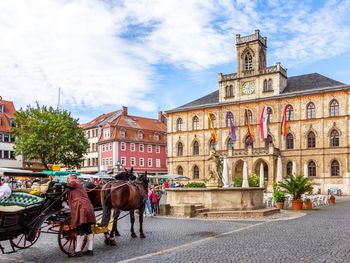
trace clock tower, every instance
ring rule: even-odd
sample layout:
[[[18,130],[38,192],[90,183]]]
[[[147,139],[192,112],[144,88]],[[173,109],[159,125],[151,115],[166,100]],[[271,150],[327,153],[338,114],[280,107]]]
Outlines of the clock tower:
[[[237,76],[240,78],[249,76],[259,74],[259,70],[266,68],[266,50],[267,38],[260,36],[259,30],[257,29],[254,34],[242,37],[238,33],[236,36],[236,42],[237,64]]]

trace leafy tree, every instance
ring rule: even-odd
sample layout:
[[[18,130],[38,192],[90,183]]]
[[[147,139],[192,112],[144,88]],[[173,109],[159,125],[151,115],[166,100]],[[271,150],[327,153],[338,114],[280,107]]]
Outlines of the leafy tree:
[[[28,159],[36,159],[40,160],[47,170],[49,164],[62,164],[70,168],[79,167],[83,156],[86,152],[88,147],[88,142],[84,134],[83,129],[79,127],[78,119],[74,119],[68,111],[62,110],[57,110],[51,107],[44,106],[40,107],[37,103],[36,107],[29,106],[24,110],[22,109],[15,114],[15,120],[16,128],[13,128],[13,132],[16,137],[16,141],[15,150],[16,154],[23,154]]]

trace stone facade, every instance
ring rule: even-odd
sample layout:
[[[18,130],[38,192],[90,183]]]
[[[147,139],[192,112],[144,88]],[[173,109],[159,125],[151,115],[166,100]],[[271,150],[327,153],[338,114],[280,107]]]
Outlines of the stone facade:
[[[271,190],[273,183],[276,179],[277,161],[278,154],[282,155],[283,175],[287,174],[287,164],[294,161],[296,165],[296,172],[300,174],[304,173],[304,166],[307,165],[308,171],[318,185],[314,189],[325,194],[330,187],[338,187],[346,194],[350,194],[349,138],[350,96],[350,86],[320,75],[316,73],[288,78],[286,70],[278,63],[271,67],[266,67],[266,38],[261,37],[258,30],[252,35],[244,37],[237,36],[237,73],[223,75],[219,74],[219,91],[168,112],[168,161],[169,173],[181,173],[195,180],[206,180],[209,176],[208,167],[209,163],[207,159],[210,154],[211,132],[209,128],[208,113],[215,114],[218,141],[215,147],[220,153],[228,156],[229,174],[230,180],[242,174],[242,166],[244,160],[248,161],[249,174],[255,174],[259,175],[260,163],[264,163],[264,172],[268,189]],[[269,141],[260,140],[260,116],[264,106],[270,107],[272,115],[268,125]],[[287,137],[281,136],[281,125],[283,114],[283,108],[289,104],[292,108],[292,117],[287,120],[287,132],[293,139],[293,147],[287,148]],[[248,133],[245,117],[245,109],[250,109],[252,116],[251,125],[254,137],[252,146],[245,143]],[[232,146],[227,144],[231,137],[231,130],[226,118],[228,111],[232,112],[237,139]],[[331,144],[331,132],[338,133],[339,143]],[[315,147],[308,145],[308,138],[314,132],[315,138]],[[198,155],[193,144],[199,145]],[[178,153],[180,143],[182,147],[182,152]],[[315,106],[312,111],[310,102]],[[313,162],[317,168],[311,167]],[[232,86],[231,90],[226,90]]]

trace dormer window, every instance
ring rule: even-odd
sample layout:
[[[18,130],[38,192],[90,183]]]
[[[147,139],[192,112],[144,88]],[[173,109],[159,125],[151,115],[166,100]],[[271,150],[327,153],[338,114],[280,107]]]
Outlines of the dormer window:
[[[108,129],[109,130],[104,130],[104,139],[106,139],[110,138],[110,130]]]
[[[0,106],[0,113],[4,113],[4,105],[2,103]]]
[[[120,131],[120,135],[123,139],[124,137],[125,139],[126,133],[124,129],[121,129]]]
[[[154,138],[156,141],[159,141],[160,137],[158,133],[155,133]]]
[[[144,137],[143,132],[141,131],[138,132],[138,137],[139,139],[143,139]]]
[[[253,67],[252,62],[252,54],[251,56],[250,52],[246,52],[248,53],[245,55],[245,70],[252,70]]]

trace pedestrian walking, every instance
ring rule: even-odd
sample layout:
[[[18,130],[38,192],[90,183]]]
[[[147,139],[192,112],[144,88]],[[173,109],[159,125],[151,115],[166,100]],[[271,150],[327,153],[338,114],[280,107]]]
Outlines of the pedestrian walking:
[[[76,245],[75,252],[69,255],[71,257],[80,257],[83,255],[93,256],[93,235],[91,230],[91,226],[96,223],[96,217],[95,219],[94,209],[82,184],[77,180],[75,175],[69,175],[67,178],[68,183],[67,184],[68,188],[70,189],[68,193],[68,203],[70,207],[71,211],[71,224],[74,229],[76,229],[77,234],[76,241]],[[87,238],[87,251],[82,254],[82,247],[84,240],[86,234]]]

